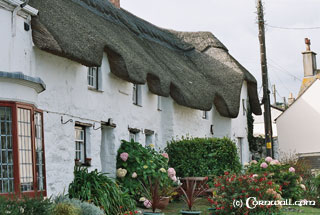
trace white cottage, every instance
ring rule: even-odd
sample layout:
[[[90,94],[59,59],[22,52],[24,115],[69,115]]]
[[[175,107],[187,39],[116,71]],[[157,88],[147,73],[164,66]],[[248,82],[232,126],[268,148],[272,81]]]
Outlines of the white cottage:
[[[320,136],[319,130],[320,112],[320,100],[319,96],[320,88],[320,70],[317,69],[316,58],[316,53],[310,50],[310,40],[306,38],[307,50],[301,54],[303,54],[304,77],[302,83],[298,97],[289,107],[286,111],[281,114],[276,120],[277,126],[280,151],[290,154],[297,154],[302,159],[307,160],[310,164],[312,169],[320,169],[320,148],[319,144]]]
[[[73,179],[73,170],[75,165],[87,165],[91,169],[95,169],[115,175],[116,153],[122,139],[128,140],[132,138],[144,145],[154,144],[156,148],[166,147],[166,142],[174,138],[188,135],[196,137],[220,137],[227,136],[238,142],[243,163],[249,161],[246,108],[251,108],[255,114],[261,114],[258,98],[255,78],[232,57],[225,46],[209,32],[176,32],[159,28],[118,7],[105,0],[31,0],[24,4],[19,0],[0,0],[0,21],[1,25],[0,46],[0,133],[1,159],[0,194],[5,195],[10,192],[32,195],[41,192],[48,196],[63,192]]]

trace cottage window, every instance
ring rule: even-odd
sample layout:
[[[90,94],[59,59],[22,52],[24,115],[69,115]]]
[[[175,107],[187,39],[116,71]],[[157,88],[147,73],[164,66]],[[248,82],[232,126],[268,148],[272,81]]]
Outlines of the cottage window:
[[[243,152],[243,138],[242,137],[238,137],[237,140],[237,147],[240,160],[241,163],[243,163],[242,150]]]
[[[243,116],[247,115],[246,114],[247,109],[246,108],[246,100],[244,99],[242,99],[243,112]]]
[[[132,96],[133,104],[140,106],[142,105],[142,100],[141,89],[141,85],[135,84],[133,84],[133,92]]]
[[[85,163],[86,153],[86,146],[85,131],[85,127],[83,126],[76,126],[75,129],[75,160],[80,163],[83,164]]]
[[[10,102],[0,102],[0,144],[1,148],[0,159],[0,195],[14,194],[18,195],[22,194],[30,196],[34,196],[38,194],[46,195],[44,150],[43,133],[43,118],[42,111],[38,110],[34,106],[20,103]]]
[[[135,139],[137,139],[136,135],[137,137],[137,134],[132,132],[129,132],[129,141],[130,141],[136,142],[137,140]]]
[[[161,96],[158,96],[157,106],[157,110],[161,111],[162,109],[162,100]]]
[[[95,89],[98,89],[99,85],[98,87],[98,81],[99,75],[101,68],[102,67],[89,67],[88,72],[87,78],[88,80],[88,86]]]
[[[202,111],[202,118],[204,119],[208,119],[208,112],[206,111]]]

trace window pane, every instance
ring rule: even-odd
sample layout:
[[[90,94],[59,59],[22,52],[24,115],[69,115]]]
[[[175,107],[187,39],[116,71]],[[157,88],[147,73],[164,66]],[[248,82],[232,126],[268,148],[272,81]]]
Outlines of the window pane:
[[[76,126],[75,129],[75,159],[77,159],[81,162],[83,163],[85,162],[84,158],[85,160],[84,148],[85,150],[85,129],[84,127]]]
[[[87,77],[88,81],[88,85],[97,89],[98,87],[97,81],[98,79],[98,72],[100,68],[101,67],[91,67],[88,69],[88,73]]]
[[[37,188],[39,190],[44,190],[44,162],[43,158],[44,153],[43,148],[42,142],[43,144],[42,129],[43,129],[42,124],[42,114],[40,113],[35,113],[35,135],[36,159],[36,167],[37,183],[38,181]]]
[[[1,146],[0,153],[0,193],[14,192],[13,183],[14,182],[13,175],[13,160],[12,137],[12,128],[11,130],[12,123],[11,108],[9,107],[0,107],[0,148]]]
[[[19,156],[20,178],[21,190],[22,192],[26,191],[30,191],[34,189],[33,186],[33,168],[32,170],[33,164],[32,156],[31,125],[31,121],[30,119],[31,115],[31,111],[26,109],[19,108],[18,111],[18,135],[19,143],[18,141],[19,147]]]

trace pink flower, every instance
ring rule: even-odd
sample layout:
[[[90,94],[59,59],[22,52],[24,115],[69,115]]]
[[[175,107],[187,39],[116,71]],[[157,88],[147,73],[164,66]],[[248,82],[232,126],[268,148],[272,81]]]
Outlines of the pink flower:
[[[277,160],[273,160],[269,163],[272,165],[279,165],[281,163]]]
[[[257,164],[257,161],[255,160],[253,160],[249,163],[252,164]]]
[[[135,172],[133,173],[132,174],[132,178],[137,178],[137,173]]]
[[[261,163],[260,167],[263,168],[267,168],[268,166],[268,164],[264,162],[262,163]]]
[[[168,159],[169,161],[169,155],[166,153],[162,153],[162,156]]]
[[[266,157],[265,160],[266,162],[270,163],[273,159],[270,157]]]
[[[176,182],[177,181],[177,177],[176,176],[172,176],[170,177],[172,181]]]
[[[168,171],[168,176],[171,177],[175,176],[176,174],[176,172],[174,168],[169,168]]]
[[[124,152],[120,154],[120,158],[125,162],[126,162],[129,156],[129,154],[125,152]]]
[[[147,200],[145,200],[144,203],[143,203],[146,208],[151,208],[152,206],[152,205],[151,201]]]
[[[290,167],[289,170],[289,172],[293,172],[294,174],[295,170],[293,167]]]

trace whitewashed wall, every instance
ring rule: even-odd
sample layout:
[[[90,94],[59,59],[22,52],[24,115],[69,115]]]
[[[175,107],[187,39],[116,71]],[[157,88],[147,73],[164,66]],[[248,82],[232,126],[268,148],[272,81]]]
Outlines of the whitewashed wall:
[[[202,119],[202,111],[195,110],[178,105],[170,98],[161,98],[162,102],[161,111],[157,110],[158,102],[157,96],[149,92],[147,85],[142,85],[142,106],[132,104],[132,84],[118,78],[111,73],[107,56],[104,55],[102,64],[100,86],[99,92],[87,88],[87,67],[64,58],[58,57],[39,50],[32,45],[31,32],[24,31],[23,26],[24,19],[19,17],[17,27],[17,36],[12,39],[10,21],[11,13],[0,8],[0,21],[6,33],[0,35],[0,57],[5,60],[0,60],[0,71],[11,72],[20,71],[27,75],[40,78],[45,82],[47,89],[39,95],[32,89],[24,89],[25,86],[17,86],[13,83],[0,83],[1,88],[8,90],[0,90],[0,100],[7,100],[22,101],[34,104],[40,109],[44,110],[44,130],[47,185],[48,195],[62,193],[73,179],[74,157],[75,146],[74,141],[74,131],[75,121],[86,123],[95,124],[95,128],[101,127],[99,121],[106,121],[111,117],[118,126],[115,128],[104,128],[96,130],[91,127],[87,130],[88,150],[88,157],[92,158],[92,169],[97,169],[115,176],[116,154],[122,139],[129,140],[129,134],[128,127],[142,129],[149,129],[155,132],[153,142],[157,148],[165,148],[166,142],[174,138],[183,136],[202,137],[212,137],[209,125],[214,124],[214,137],[221,137],[227,136],[237,141],[239,137],[243,139],[243,162],[248,162],[249,156],[247,137],[247,119],[243,112],[241,103],[238,119],[222,118],[214,108],[208,114],[208,119]],[[247,86],[244,82],[242,89],[241,98],[247,99]],[[138,141],[145,145],[145,134],[141,131],[138,135]],[[61,124],[61,115],[64,121],[72,119],[73,123]]]
[[[320,147],[319,143],[320,137],[319,127],[320,117],[320,100],[319,96],[320,88],[320,81],[316,79],[316,82],[300,97],[276,120],[278,132],[278,139],[279,143],[280,151],[288,153],[309,153],[320,152]]]

